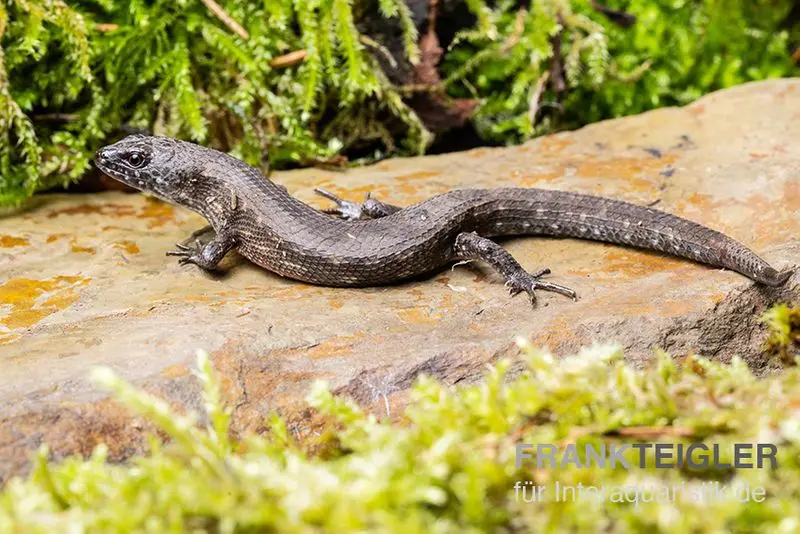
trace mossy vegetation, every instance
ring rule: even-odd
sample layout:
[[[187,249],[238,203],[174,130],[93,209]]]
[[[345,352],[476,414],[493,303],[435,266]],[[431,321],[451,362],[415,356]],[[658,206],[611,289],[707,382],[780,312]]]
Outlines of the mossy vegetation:
[[[0,530],[7,532],[264,532],[587,532],[795,532],[800,521],[800,367],[789,367],[781,374],[757,380],[740,359],[724,365],[693,357],[678,363],[662,352],[646,370],[635,369],[624,362],[620,348],[598,345],[568,358],[558,359],[519,340],[526,369],[518,376],[508,379],[509,361],[503,360],[490,369],[479,386],[448,388],[427,377],[417,381],[401,421],[380,420],[318,383],[307,400],[330,424],[312,440],[297,442],[282,419],[273,417],[268,434],[231,439],[229,432],[230,410],[223,405],[219,380],[206,355],[199,354],[197,376],[204,386],[206,414],[178,415],[166,403],[132,387],[103,368],[94,377],[132,411],[152,421],[171,441],[165,445],[153,438],[151,453],[122,465],[108,465],[103,445],[88,460],[70,459],[56,465],[49,462],[44,448],[29,479],[12,479],[0,495]],[[651,458],[645,467],[538,467],[530,463],[516,465],[515,450],[518,443],[569,445],[631,444],[645,442],[718,444],[721,462],[730,462],[733,443],[775,444],[777,467],[746,469],[656,469]],[[559,485],[638,488],[663,487],[684,488],[670,501],[599,498],[521,502],[514,484],[527,481],[552,488]],[[715,498],[693,499],[688,492],[716,484],[730,491],[746,488],[761,499]],[[773,334],[784,330],[782,313],[769,323]]]
[[[95,148],[135,128],[194,140],[231,152],[260,167],[342,162],[342,156],[372,159],[395,153],[423,153],[440,130],[469,116],[485,142],[514,143],[542,133],[665,105],[684,104],[712,90],[752,80],[797,74],[792,58],[791,0],[620,1],[546,0],[534,2],[463,0],[407,3],[403,0],[281,0],[262,2],[198,0],[111,1],[10,0],[0,3],[0,205],[17,205],[36,191],[79,179],[87,170]],[[434,122],[458,109],[442,127]]]
[[[771,308],[763,315],[762,320],[769,328],[770,334],[767,340],[767,349],[770,354],[777,355],[782,362],[789,363],[795,362],[800,355],[800,307],[795,305],[779,304]]]

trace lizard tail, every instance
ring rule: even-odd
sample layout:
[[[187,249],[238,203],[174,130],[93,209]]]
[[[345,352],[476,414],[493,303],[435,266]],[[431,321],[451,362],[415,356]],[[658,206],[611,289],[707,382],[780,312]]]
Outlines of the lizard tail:
[[[486,235],[540,234],[558,237],[570,237],[618,244],[657,251],[736,271],[755,281],[771,286],[781,286],[791,277],[793,270],[779,272],[743,244],[719,232],[689,220],[655,209],[618,200],[562,191],[508,188],[482,191],[482,197],[488,201],[483,207],[477,231]]]

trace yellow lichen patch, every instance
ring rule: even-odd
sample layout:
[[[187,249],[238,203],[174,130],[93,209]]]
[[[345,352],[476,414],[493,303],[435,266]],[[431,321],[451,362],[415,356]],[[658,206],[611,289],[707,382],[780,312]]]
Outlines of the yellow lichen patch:
[[[715,201],[711,195],[700,193],[693,193],[683,197],[675,202],[676,209],[681,212],[691,209],[701,212],[711,212],[719,206],[718,201]]]
[[[757,251],[758,247],[767,244],[783,242],[787,239],[791,239],[797,231],[791,226],[791,219],[786,221],[786,213],[790,214],[790,217],[800,209],[800,204],[796,207],[792,206],[792,202],[790,185],[786,183],[785,194],[782,198],[781,209],[775,209],[775,203],[774,199],[763,194],[755,194],[746,199],[746,204],[751,216],[750,232],[743,232],[739,235],[732,234],[731,237],[738,238],[751,248]],[[800,196],[800,188],[799,186],[797,195]],[[796,198],[795,203],[799,204]],[[736,228],[740,231],[744,230]]]
[[[0,345],[2,345],[10,343],[14,341],[15,341],[21,337],[21,334],[0,334]]]
[[[113,244],[112,246],[119,249],[123,250],[131,254],[139,254],[140,250],[137,244],[132,241],[128,240],[123,240]]]
[[[71,251],[77,253],[82,253],[95,254],[97,250],[93,247],[84,246],[77,244],[77,239],[73,237],[70,241]]]
[[[315,359],[340,356],[351,354],[353,350],[353,345],[366,335],[362,332],[358,332],[348,336],[337,336],[330,338],[324,342],[309,349],[308,356]]]
[[[182,299],[186,302],[193,303],[209,302],[213,299],[207,295],[203,295],[197,294],[199,295],[188,295]]]
[[[18,237],[7,235],[0,235],[0,247],[8,248],[22,246],[28,246],[30,243],[27,238]]]
[[[465,152],[465,155],[471,157],[480,158],[485,156],[489,151],[489,149],[483,148],[476,148]]]
[[[405,204],[411,205],[427,199],[435,195],[449,191],[451,188],[442,184],[438,185],[434,184],[425,184],[424,190],[421,191],[417,184],[409,183],[399,183],[394,189],[396,196],[403,198]],[[392,201],[387,199],[386,201],[392,204]]]
[[[175,211],[172,206],[159,200],[152,199],[148,199],[147,203],[140,211],[137,215],[138,218],[149,219],[148,227],[150,229],[163,226],[170,222],[175,222]]]
[[[398,318],[406,322],[418,324],[431,324],[439,322],[442,317],[441,313],[426,306],[418,306],[420,307],[406,308],[397,311]]]
[[[565,317],[557,317],[544,327],[541,332],[531,337],[530,341],[533,346],[550,347],[556,347],[563,343],[574,343],[579,342],[579,338],[573,328],[573,321]]]
[[[28,328],[50,315],[66,308],[74,302],[78,297],[76,289],[89,283],[91,279],[78,276],[57,276],[52,278],[43,280],[25,278],[11,279],[0,286],[0,310],[6,313],[0,318],[0,324],[10,329]]]
[[[110,217],[115,217],[130,216],[134,214],[134,208],[130,205],[110,204],[95,205],[87,204],[54,210],[47,215],[48,218],[54,218],[61,215],[90,215],[95,214]]]
[[[185,364],[176,364],[167,367],[163,369],[160,373],[162,377],[169,379],[179,378],[182,377],[187,376],[191,373],[188,368]]]
[[[530,174],[516,170],[512,175],[513,181],[516,186],[531,187],[535,187],[544,183],[552,183],[557,181],[565,176],[564,171],[555,171]]]
[[[68,236],[68,234],[52,234],[47,237],[46,242],[47,243],[52,243],[60,239]]]
[[[555,155],[561,153],[566,148],[573,144],[575,142],[567,136],[548,136],[541,138],[534,144],[541,152],[545,152],[551,155]]]
[[[688,260],[684,260],[649,252],[628,250],[620,251],[615,250],[607,252],[605,256],[606,264],[603,270],[610,273],[617,273],[629,278],[641,278],[657,272],[672,270],[686,264]]]
[[[679,317],[696,311],[697,306],[696,303],[696,298],[686,298],[684,299],[671,299],[664,302],[659,311],[659,315],[663,317]]]
[[[668,165],[678,160],[677,155],[669,154],[659,158],[649,157],[618,157],[611,159],[601,159],[594,156],[585,157],[576,165],[575,176],[582,178],[613,178],[624,182],[628,190],[639,191],[651,191],[654,185],[653,176]]]
[[[440,176],[441,172],[422,170],[411,173],[397,176],[393,179],[399,182],[413,181],[424,180],[422,181],[428,180],[431,178]]]
[[[480,322],[472,322],[467,325],[468,330],[473,333],[476,334],[480,334],[486,331],[486,325]]]

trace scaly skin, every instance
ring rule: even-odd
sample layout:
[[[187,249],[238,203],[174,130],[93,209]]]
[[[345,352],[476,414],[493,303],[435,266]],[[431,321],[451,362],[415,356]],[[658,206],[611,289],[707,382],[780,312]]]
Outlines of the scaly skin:
[[[292,198],[285,189],[265,178],[258,170],[226,154],[194,144],[167,138],[133,135],[98,151],[94,162],[105,173],[129,185],[202,214],[216,231],[216,237],[206,245],[184,246],[168,254],[179,256],[182,263],[194,263],[205,269],[214,269],[227,252],[235,248],[250,261],[283,276],[325,286],[360,287],[391,283],[431,271],[457,260],[484,260],[504,276],[512,294],[527,291],[532,301],[537,287],[575,297],[570,289],[539,279],[550,270],[529,274],[489,236],[532,234],[588,239],[659,251],[738,272],[762,284],[777,286],[786,282],[792,271],[778,272],[744,245],[712,229],[661,211],[611,199],[575,193],[527,188],[474,189],[454,190],[403,209],[371,199],[361,204],[343,201],[325,192],[319,192],[339,204],[333,212],[353,221],[333,217]]]

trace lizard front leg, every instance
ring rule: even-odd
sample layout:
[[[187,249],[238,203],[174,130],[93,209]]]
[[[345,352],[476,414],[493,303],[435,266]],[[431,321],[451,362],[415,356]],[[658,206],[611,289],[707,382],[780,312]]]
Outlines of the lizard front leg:
[[[213,239],[204,245],[199,239],[195,239],[193,246],[188,246],[180,243],[176,245],[179,250],[169,251],[165,254],[168,256],[178,256],[180,264],[192,263],[208,271],[212,271],[216,269],[219,263],[227,253],[237,245],[237,242],[231,233],[223,231],[216,235]]]
[[[456,237],[454,248],[455,253],[458,259],[467,261],[472,260],[481,260],[487,263],[504,277],[512,297],[524,291],[528,294],[531,304],[535,305],[536,299],[534,291],[538,289],[555,292],[577,300],[577,294],[571,289],[561,285],[541,280],[542,276],[550,273],[550,269],[546,268],[532,274],[525,271],[509,252],[496,243],[473,232],[463,232]]]
[[[346,220],[353,220],[374,219],[384,217],[393,214],[403,208],[372,199],[368,192],[364,201],[360,203],[345,200],[321,188],[316,188],[314,192],[336,203],[336,208],[322,210],[326,213],[337,216]]]

